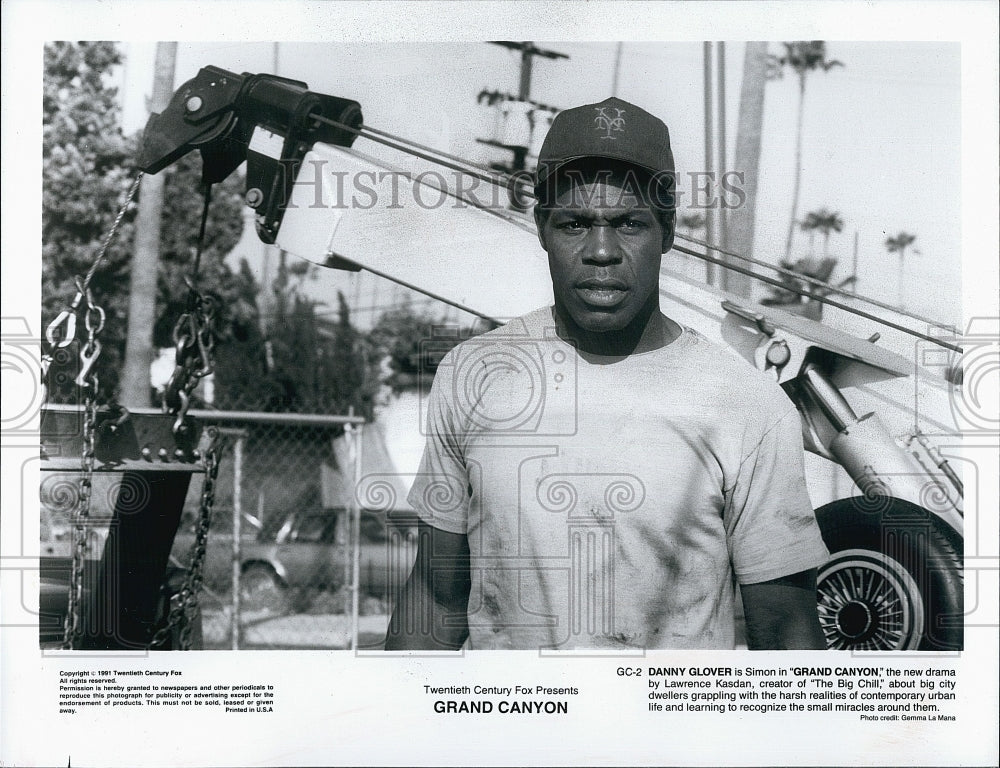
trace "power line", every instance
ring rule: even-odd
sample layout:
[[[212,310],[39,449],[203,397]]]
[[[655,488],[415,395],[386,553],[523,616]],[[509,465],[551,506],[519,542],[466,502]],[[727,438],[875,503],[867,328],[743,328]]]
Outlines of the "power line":
[[[808,296],[819,302],[848,312],[855,315],[881,324],[885,326],[933,343],[961,354],[962,348],[936,337],[906,327],[844,304],[785,283],[724,261],[675,244],[674,249],[749,276],[766,284],[796,293],[802,296]]]
[[[368,312],[389,311],[393,311],[410,307],[417,305],[423,306],[441,303],[437,300],[432,298],[417,298],[404,301],[397,301],[387,304],[380,304],[356,307],[349,307],[351,314]],[[317,315],[328,316],[336,313],[330,310],[330,312],[316,313]]]
[[[710,265],[717,265],[754,278],[764,283],[816,299],[821,302],[956,351],[961,351],[959,347],[841,303],[816,295],[814,291],[798,288],[793,284],[784,283],[729,263],[725,260],[675,245],[676,250],[701,259]],[[921,316],[904,309],[881,302],[772,264],[734,253],[711,243],[687,236],[677,235],[707,249],[715,251],[724,257],[730,257],[761,266],[810,285],[921,321],[945,330],[954,331],[953,327]],[[498,184],[498,178],[469,168],[471,164],[455,156],[454,162],[409,148],[412,142],[384,131],[370,132],[365,125],[357,128],[320,116],[314,116],[316,120],[345,129],[398,150],[461,172],[466,172],[489,183]],[[495,215],[528,231],[534,231],[528,222],[485,205],[474,199],[465,198],[446,189],[442,191],[480,209]],[[416,291],[485,319],[495,320],[469,307],[452,302],[440,296],[405,283],[401,283]],[[368,270],[394,282],[400,282],[391,276],[372,269]]]

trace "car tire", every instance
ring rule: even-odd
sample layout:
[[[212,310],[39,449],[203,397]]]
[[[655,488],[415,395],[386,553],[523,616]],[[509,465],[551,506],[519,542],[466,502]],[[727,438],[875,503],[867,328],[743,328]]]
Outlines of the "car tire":
[[[246,613],[273,615],[285,613],[287,608],[287,587],[271,565],[255,562],[244,567],[240,579],[240,610]]]
[[[963,646],[963,549],[961,537],[930,511],[904,500],[888,497],[857,497],[835,501],[816,511],[816,518],[832,558],[818,570],[817,589],[819,615],[828,648],[839,650],[961,650]]]

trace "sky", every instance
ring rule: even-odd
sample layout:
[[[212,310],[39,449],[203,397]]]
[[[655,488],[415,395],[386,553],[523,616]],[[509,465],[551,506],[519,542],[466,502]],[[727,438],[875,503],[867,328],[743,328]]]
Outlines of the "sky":
[[[961,47],[956,43],[832,41],[827,41],[829,57],[842,61],[845,66],[809,75],[805,99],[800,216],[821,207],[840,212],[845,230],[830,237],[830,254],[840,259],[834,281],[850,275],[855,231],[858,237],[858,292],[948,322],[960,319]],[[519,53],[484,43],[181,43],[174,83],[179,86],[207,63],[240,72],[269,72],[306,81],[312,90],[359,100],[368,125],[481,162],[506,160],[505,152],[475,142],[491,132],[493,115],[475,99],[483,88],[517,92]],[[700,42],[631,42],[622,44],[617,95],[661,117],[668,125],[680,175],[704,169],[703,58]],[[773,263],[782,256],[790,214],[798,84],[791,73],[767,84],[754,256]],[[535,59],[531,98],[563,108],[603,100],[613,92],[616,42],[554,41],[536,44],[569,55],[569,59]],[[356,277],[321,269],[309,290],[334,308],[338,288],[359,308],[358,320],[365,325],[364,308],[392,303],[408,293],[372,276]],[[126,129],[137,130],[145,123],[155,43],[124,43],[127,62],[120,79]],[[735,145],[744,44],[726,43],[726,131],[730,163]],[[918,236],[901,285],[898,258],[887,253],[883,241],[903,230]],[[238,250],[254,268],[262,269],[263,249],[249,232]],[[354,148],[397,162],[398,154],[361,140]],[[794,255],[809,253],[809,236],[797,232]],[[780,53],[781,43],[770,43],[769,51]]]

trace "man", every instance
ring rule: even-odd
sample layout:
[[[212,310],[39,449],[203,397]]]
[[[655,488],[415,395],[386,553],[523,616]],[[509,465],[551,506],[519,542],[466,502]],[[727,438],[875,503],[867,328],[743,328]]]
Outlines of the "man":
[[[804,486],[800,424],[796,409],[774,382],[660,312],[658,284],[662,254],[671,250],[674,230],[673,161],[666,125],[627,101],[611,99],[560,113],[540,150],[535,215],[541,247],[548,253],[555,303],[452,349],[437,370],[428,405],[426,449],[409,500],[423,520],[416,562],[390,622],[386,649],[515,648],[733,648],[735,581],[740,584],[750,648],[822,648],[815,596],[816,568],[827,556]]]

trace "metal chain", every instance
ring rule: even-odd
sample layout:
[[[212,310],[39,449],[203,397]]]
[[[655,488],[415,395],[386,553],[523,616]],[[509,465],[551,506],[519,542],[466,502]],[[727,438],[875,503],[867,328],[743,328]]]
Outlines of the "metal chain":
[[[104,311],[94,303],[89,293],[89,287],[94,275],[106,256],[108,249],[116,236],[126,213],[138,190],[144,173],[139,171],[129,189],[125,200],[119,209],[98,253],[87,272],[84,278],[76,277],[75,282],[77,290],[73,299],[46,328],[46,340],[52,349],[68,347],[75,339],[78,308],[86,297],[88,308],[88,321],[93,323],[98,321],[90,317],[90,309],[94,308],[99,315],[98,334],[104,323]],[[90,338],[87,357],[81,352],[81,371],[77,381],[78,385],[83,386],[80,381],[94,364],[100,353],[100,346],[95,336]],[[48,373],[54,358],[54,354],[50,351],[41,355],[41,367],[43,394],[43,402],[47,402],[47,389]]]
[[[73,299],[46,329],[46,339],[52,349],[68,347],[76,338],[77,315],[81,303],[85,303],[84,323],[88,335],[80,350],[80,371],[74,382],[84,391],[84,422],[81,464],[83,475],[79,485],[79,501],[76,514],[68,606],[64,622],[63,648],[73,650],[82,632],[81,605],[88,540],[86,526],[89,517],[92,495],[99,382],[95,367],[101,352],[99,337],[105,322],[105,312],[94,300],[89,287],[119,229],[125,214],[139,187],[143,173],[138,172],[96,257],[84,277],[75,280],[77,290]],[[189,308],[175,326],[174,337],[177,347],[177,365],[164,394],[163,410],[176,416],[172,431],[178,435],[188,429],[186,418],[192,394],[199,380],[213,371],[215,304],[196,291],[193,280],[189,278]],[[218,450],[214,436],[203,456],[205,470],[195,547],[182,588],[172,599],[166,625],[155,633],[148,647],[162,645],[175,627],[180,626],[179,644],[183,648],[190,648],[193,619],[197,611],[208,532],[211,522],[218,468]],[[49,351],[41,358],[42,380],[44,388],[54,355]],[[197,254],[200,258],[210,195],[207,188]],[[193,272],[197,277],[198,257]]]
[[[174,415],[173,433],[178,436],[188,429],[187,414],[193,393],[199,381],[214,371],[213,356],[215,337],[214,325],[216,308],[214,300],[204,297],[196,287],[211,195],[211,185],[204,187],[204,203],[192,276],[184,278],[189,290],[187,311],[177,320],[173,335],[176,348],[175,368],[163,394],[163,412]],[[181,589],[172,596],[166,624],[155,633],[149,644],[149,649],[162,645],[176,626],[180,628],[178,642],[182,650],[189,650],[202,582],[202,573],[215,496],[215,486],[219,465],[217,432],[211,436],[203,458],[205,473],[195,540],[189,565]]]
[[[74,523],[74,540],[68,605],[64,623],[63,648],[74,649],[82,632],[81,606],[88,540],[86,524],[89,519],[92,495],[99,382],[95,367],[102,350],[99,336],[105,324],[105,311],[94,301],[89,284],[105,258],[144,175],[138,172],[94,261],[83,278],[76,277],[76,293],[73,299],[46,329],[46,339],[52,349],[68,347],[76,338],[77,316],[81,303],[85,304],[84,321],[88,336],[79,351],[80,371],[74,382],[84,391],[84,421],[81,463],[83,474],[79,486],[79,500]],[[177,365],[164,394],[163,411],[176,415],[172,430],[178,435],[188,429],[186,418],[192,394],[200,379],[213,371],[215,303],[203,297],[195,288],[211,190],[207,187],[193,278],[187,281],[189,292],[188,312],[179,319],[174,334],[177,351]],[[183,648],[190,648],[193,620],[197,611],[208,532],[210,527],[219,465],[216,438],[212,437],[203,457],[205,472],[195,546],[182,588],[172,599],[166,625],[155,634],[148,647],[162,645],[175,627],[180,627],[179,645]],[[44,388],[54,355],[49,351],[41,358],[42,380]]]
[[[76,647],[83,630],[81,612],[85,565],[89,542],[87,526],[90,514],[95,458],[95,439],[99,382],[95,366],[102,349],[99,337],[104,327],[106,315],[102,307],[96,303],[90,290],[90,283],[116,235],[126,212],[137,191],[143,174],[140,172],[133,182],[98,253],[84,278],[76,277],[76,294],[69,304],[46,329],[46,339],[52,349],[67,347],[76,339],[77,314],[81,303],[85,303],[84,320],[87,336],[80,350],[80,370],[75,382],[84,393],[83,414],[83,448],[81,458],[82,477],[79,483],[79,498],[74,515],[72,557],[67,611],[64,617],[63,648],[70,651]],[[41,360],[43,391],[43,402],[47,400],[47,377],[54,356],[51,351],[43,355]]]
[[[212,355],[215,341],[214,326],[215,302],[200,295],[189,281],[190,297],[189,302],[190,310],[179,318],[173,333],[176,349],[175,368],[165,389],[163,397],[163,410],[176,416],[173,428],[175,432],[183,430],[192,395],[200,379],[212,373],[214,367]]]
[[[76,383],[84,390],[83,421],[83,447],[81,457],[81,467],[83,475],[79,483],[79,498],[74,517],[72,561],[68,605],[64,620],[63,649],[73,650],[82,631],[81,607],[86,556],[89,544],[87,526],[91,504],[95,458],[95,441],[99,380],[93,365],[100,353],[100,343],[97,338],[104,325],[104,311],[94,302],[90,290],[82,290],[86,300],[85,324],[88,333],[87,340],[81,350],[81,360],[85,362]]]
[[[179,628],[179,650],[190,649],[194,620],[197,613],[199,596],[202,584],[202,572],[214,506],[215,488],[219,466],[218,433],[212,428],[208,447],[203,454],[203,462],[205,469],[195,541],[184,582],[176,594],[171,597],[166,624],[155,633],[147,646],[151,649],[164,644],[175,627]]]
[[[177,415],[173,426],[175,433],[183,429],[192,394],[199,380],[213,372],[214,326],[215,302],[211,299],[207,299],[196,289],[211,200],[211,185],[206,183],[203,187],[203,207],[191,275],[184,278],[188,289],[187,310],[178,320],[174,328],[173,337],[176,349],[175,368],[164,391],[163,400],[163,411]]]

